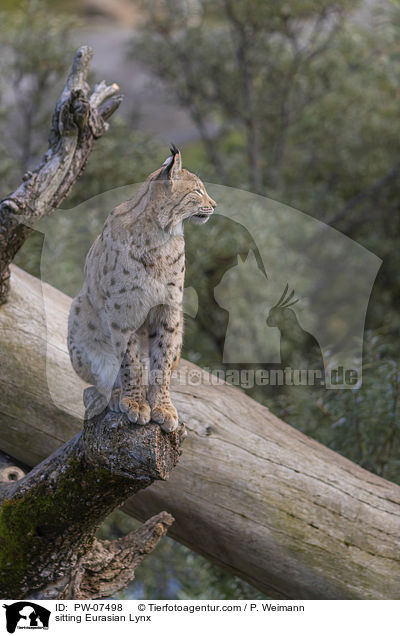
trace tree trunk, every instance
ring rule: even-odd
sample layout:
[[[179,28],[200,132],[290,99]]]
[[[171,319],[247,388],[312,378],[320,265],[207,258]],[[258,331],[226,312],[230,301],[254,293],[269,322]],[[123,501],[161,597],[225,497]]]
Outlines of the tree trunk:
[[[151,550],[174,520],[165,512],[150,520],[137,531],[116,542],[102,542],[95,539],[93,534],[105,517],[130,496],[149,485],[156,479],[165,479],[177,461],[182,434],[182,428],[176,433],[165,435],[155,423],[147,427],[131,426],[125,416],[107,412],[85,423],[84,429],[18,481],[5,480],[0,486],[0,598],[88,598],[109,596],[125,586],[133,578],[135,569],[147,553]]]
[[[278,598],[363,599],[400,599],[400,554],[398,540],[400,528],[400,487],[370,473],[285,424],[238,389],[225,384],[210,385],[210,376],[194,365],[182,360],[180,367],[181,381],[173,380],[172,396],[188,432],[184,453],[168,482],[154,484],[129,499],[123,509],[141,520],[166,507],[176,521],[169,535],[250,582],[268,595]],[[83,416],[82,391],[84,385],[71,369],[66,344],[67,320],[70,298],[12,266],[12,282],[9,302],[0,308],[0,417],[1,421],[0,444],[4,451],[32,467],[81,430]]]

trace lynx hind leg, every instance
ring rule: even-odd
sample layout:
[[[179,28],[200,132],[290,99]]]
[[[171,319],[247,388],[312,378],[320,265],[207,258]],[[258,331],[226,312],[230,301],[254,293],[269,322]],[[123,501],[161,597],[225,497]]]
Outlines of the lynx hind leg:
[[[84,393],[84,401],[88,414],[92,417],[102,411],[109,402],[112,390],[119,371],[120,363],[107,337],[103,332],[102,327],[97,315],[89,303],[85,295],[81,294],[75,298],[72,304],[69,318],[68,333],[68,346],[72,365],[77,374],[85,381],[95,385]]]
[[[67,341],[70,358],[74,371],[86,382],[94,384],[95,382],[91,369],[90,360],[85,342],[85,328],[87,324],[86,316],[91,310],[84,295],[79,295],[73,300],[69,314],[68,327],[68,337]]]
[[[151,411],[150,406],[146,399],[146,388],[144,381],[143,365],[141,359],[140,334],[133,333],[129,341],[126,353],[123,359],[120,371],[120,382],[121,384],[119,406],[121,411],[127,414],[129,420],[133,423],[144,425],[150,421],[151,415]]]
[[[106,407],[108,402],[104,395],[100,393],[94,385],[85,389],[83,393],[83,400],[85,408],[85,419],[87,420],[91,419],[102,412]]]

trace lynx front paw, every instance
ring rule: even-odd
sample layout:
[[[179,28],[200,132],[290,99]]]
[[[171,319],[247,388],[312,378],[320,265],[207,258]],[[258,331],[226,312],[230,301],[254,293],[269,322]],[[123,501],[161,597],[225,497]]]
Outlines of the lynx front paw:
[[[145,425],[150,421],[151,415],[151,410],[149,405],[147,401],[143,400],[136,400],[132,398],[128,397],[122,397],[119,404],[120,410],[124,413],[126,413],[128,418],[132,423],[136,423],[140,425]]]
[[[178,415],[176,410],[172,403],[167,403],[165,404],[153,406],[152,411],[152,420],[160,425],[163,430],[167,432],[171,432],[177,429],[178,425]]]

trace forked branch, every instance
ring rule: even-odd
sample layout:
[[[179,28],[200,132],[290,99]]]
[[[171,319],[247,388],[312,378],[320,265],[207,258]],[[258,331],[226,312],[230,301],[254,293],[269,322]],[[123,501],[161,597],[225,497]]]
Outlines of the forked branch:
[[[1,598],[97,598],[107,596],[124,587],[133,577],[133,573],[147,553],[151,551],[173,522],[173,518],[165,512],[153,517],[134,533],[115,542],[101,542],[94,539],[94,533],[107,515],[137,491],[147,487],[155,480],[165,480],[178,460],[185,432],[182,426],[173,433],[165,434],[156,423],[145,427],[130,425],[126,415],[105,412],[85,423],[83,430],[66,443],[20,480],[11,485],[9,481],[0,485],[0,592]]]
[[[59,207],[84,169],[95,141],[105,133],[108,128],[107,121],[122,101],[117,84],[107,85],[102,81],[91,90],[86,81],[93,52],[90,47],[82,46],[77,52],[64,89],[54,111],[49,138],[49,146],[45,155],[34,170],[25,174],[22,183],[15,191],[0,202],[0,304],[6,302],[9,289],[9,265],[37,222],[51,210]]]

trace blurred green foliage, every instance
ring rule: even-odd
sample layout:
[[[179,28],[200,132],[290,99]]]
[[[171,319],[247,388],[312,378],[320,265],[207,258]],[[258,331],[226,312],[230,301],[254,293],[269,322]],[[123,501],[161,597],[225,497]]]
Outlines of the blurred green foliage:
[[[400,100],[400,4],[396,1],[381,6],[379,13],[360,18],[356,8],[363,3],[346,0],[288,0],[282,3],[259,0],[142,0],[143,27],[132,39],[130,52],[166,84],[180,105],[189,112],[200,139],[183,150],[184,164],[205,180],[251,190],[282,201],[336,227],[384,259],[371,298],[366,324],[363,385],[357,390],[320,390],[309,387],[292,387],[288,390],[249,389],[248,393],[271,408],[287,422],[372,471],[400,483],[399,402],[399,330],[400,266],[398,244],[400,232]],[[8,11],[0,21],[2,55],[0,61],[0,177],[4,194],[18,183],[24,170],[34,164],[44,150],[51,111],[72,57],[73,18],[50,10],[46,2],[29,2],[22,11]],[[215,302],[214,291],[226,271],[255,248],[253,239],[243,227],[219,216],[204,227],[186,227],[188,266],[186,285],[195,287],[199,297],[199,315],[186,321],[184,356],[203,366],[220,366],[228,316]],[[143,564],[129,593],[142,598],[257,598],[259,593],[167,538]],[[140,133],[140,118],[137,127],[115,115],[108,132],[96,146],[85,172],[62,208],[70,209],[109,189],[140,182],[166,158],[158,142]],[[48,279],[66,293],[75,294],[81,273],[81,256],[100,227],[106,211],[93,200],[85,205],[85,213],[50,217],[59,243]],[[38,276],[43,238],[38,232],[25,244],[16,262]],[[109,537],[130,530],[132,521],[115,512],[100,532]]]
[[[2,115],[0,122],[0,134],[1,156],[9,159],[0,164],[0,175],[2,179],[2,186],[6,191],[18,182],[21,173],[32,167],[33,163],[46,149],[46,136],[42,134],[46,130],[66,69],[65,60],[72,57],[71,33],[76,24],[74,17],[54,15],[49,19],[47,6],[37,0],[26,1],[20,10],[2,12],[0,18],[1,53],[0,62],[0,111]]]
[[[170,87],[180,104],[189,111],[199,131],[205,152],[198,163],[188,166],[200,171],[204,179],[258,192],[313,215],[355,239],[385,260],[377,281],[379,301],[370,305],[368,326],[392,331],[393,339],[399,335],[394,313],[400,299],[399,252],[395,245],[399,235],[398,209],[400,164],[399,121],[399,12],[395,6],[383,4],[379,13],[360,19],[355,12],[360,3],[341,1],[275,3],[256,0],[197,0],[191,4],[181,0],[144,0],[140,3],[147,17],[140,34],[132,40],[131,55],[141,60]]]
[[[316,390],[311,387],[291,387],[287,390],[256,387],[247,391],[256,399],[265,403],[286,421],[376,473],[399,482],[399,410],[398,406],[400,266],[398,244],[400,232],[399,58],[400,12],[397,2],[379,3],[371,13],[362,2],[311,1],[265,2],[261,0],[197,0],[191,4],[181,0],[141,0],[145,16],[141,32],[132,39],[131,54],[169,85],[181,106],[187,108],[199,130],[203,152],[189,152],[190,168],[199,171],[205,179],[255,191],[304,211],[338,229],[384,259],[371,296],[366,322],[363,387],[356,391]],[[213,295],[214,286],[238,256],[253,249],[242,228],[229,225],[229,236],[221,220],[219,228],[186,229],[187,250],[201,266],[188,268],[187,283],[195,286],[199,294],[200,319],[186,327],[185,354],[199,364],[219,365],[227,319],[216,305]],[[212,238],[204,251],[205,234],[211,232]]]

